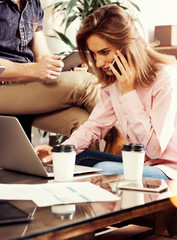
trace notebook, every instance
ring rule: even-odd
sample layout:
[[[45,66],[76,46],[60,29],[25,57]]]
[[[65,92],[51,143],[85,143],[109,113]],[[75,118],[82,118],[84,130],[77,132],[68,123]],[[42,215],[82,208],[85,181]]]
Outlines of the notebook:
[[[5,116],[0,116],[0,167],[6,169],[25,173],[45,177],[54,177],[53,172],[47,172],[47,169],[43,165],[41,161],[38,157],[32,145],[17,118],[13,117]],[[90,167],[75,165],[75,174],[91,173],[100,171],[101,169]]]

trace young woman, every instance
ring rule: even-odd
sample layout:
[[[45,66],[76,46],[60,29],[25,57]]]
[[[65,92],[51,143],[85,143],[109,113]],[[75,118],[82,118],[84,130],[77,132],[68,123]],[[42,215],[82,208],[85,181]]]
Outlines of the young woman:
[[[132,18],[126,11],[119,7],[114,5],[109,5],[99,9],[85,19],[77,36],[77,43],[82,59],[90,66],[90,70],[96,73],[100,83],[102,84],[100,101],[94,109],[88,120],[76,131],[71,136],[64,144],[73,144],[77,149],[77,164],[95,166],[103,169],[104,172],[123,174],[123,166],[121,156],[96,151],[86,150],[89,146],[103,138],[117,121],[118,122],[128,142],[143,144],[146,150],[146,156],[143,176],[150,177],[168,179],[173,179],[177,178],[177,93],[177,71],[165,56],[155,51],[150,47],[146,43],[139,34]],[[92,66],[90,63],[90,59],[87,53],[89,50]],[[115,64],[111,63],[115,60]]]

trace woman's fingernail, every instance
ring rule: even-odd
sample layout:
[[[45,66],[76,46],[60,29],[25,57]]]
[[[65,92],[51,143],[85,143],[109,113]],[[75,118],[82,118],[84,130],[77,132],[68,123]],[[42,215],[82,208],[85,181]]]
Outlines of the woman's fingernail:
[[[46,157],[45,159],[44,157],[43,162],[46,163],[47,161]]]

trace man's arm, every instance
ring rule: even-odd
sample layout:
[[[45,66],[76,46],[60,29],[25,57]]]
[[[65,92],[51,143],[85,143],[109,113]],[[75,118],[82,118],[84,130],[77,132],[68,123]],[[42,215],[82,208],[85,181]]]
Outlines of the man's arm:
[[[38,31],[34,34],[31,44],[31,49],[34,55],[35,59],[36,62],[40,61],[43,57],[51,57],[52,55],[48,48],[44,33],[42,32],[44,31]]]
[[[22,82],[35,81],[45,81],[43,82],[50,81],[50,80],[55,81],[62,70],[63,64],[60,60],[59,62],[60,57],[52,55],[48,49],[45,37],[42,31],[40,31],[35,33],[32,41],[31,48],[34,54],[36,62],[32,63],[17,63],[1,58],[0,59],[0,65],[5,66],[6,68],[0,78],[0,81],[10,81],[17,82],[24,81]]]
[[[18,82],[28,80],[31,78],[31,73],[30,68],[32,67],[32,63],[17,63],[1,58],[0,59],[0,64],[1,66],[5,66],[6,68],[2,75],[0,77],[0,81],[5,81],[3,82],[9,81]]]

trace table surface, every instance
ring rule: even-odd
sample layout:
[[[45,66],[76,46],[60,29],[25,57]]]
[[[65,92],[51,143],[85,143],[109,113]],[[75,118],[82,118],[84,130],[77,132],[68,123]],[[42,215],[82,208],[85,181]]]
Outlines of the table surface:
[[[44,234],[46,239],[69,239],[72,237],[78,237],[79,240],[82,234],[84,236],[91,234],[96,230],[101,229],[109,225],[122,222],[148,214],[163,213],[167,210],[173,208],[173,206],[177,201],[175,197],[177,186],[176,182],[172,181],[166,181],[169,187],[168,191],[161,193],[156,193],[137,191],[123,190],[117,189],[117,184],[124,180],[121,175],[95,175],[90,176],[86,175],[83,177],[74,179],[74,181],[87,181],[97,185],[120,196],[120,200],[113,202],[103,202],[85,203],[73,204],[70,206],[73,212],[69,214],[68,213],[58,214],[52,213],[52,207],[38,207],[31,201],[18,201],[14,200],[9,202],[30,214],[32,214],[34,218],[30,223],[24,223],[8,225],[0,227],[0,235],[2,240],[11,239],[24,239],[28,238],[33,239],[44,239]],[[49,183],[54,180],[50,180],[25,174],[8,171],[0,169],[0,183],[30,184]],[[144,179],[144,181],[150,181],[150,179]],[[158,182],[158,179],[152,179]]]

